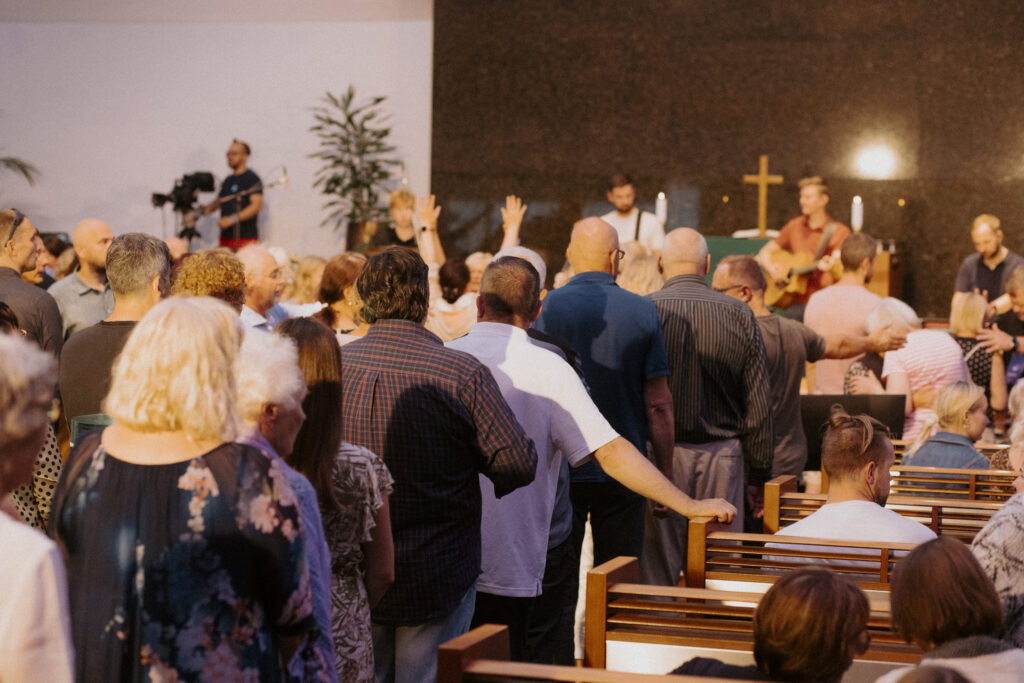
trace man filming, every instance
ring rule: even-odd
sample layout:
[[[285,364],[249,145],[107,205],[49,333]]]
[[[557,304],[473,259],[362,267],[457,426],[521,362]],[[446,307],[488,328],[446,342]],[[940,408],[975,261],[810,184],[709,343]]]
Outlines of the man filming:
[[[257,224],[257,216],[262,206],[262,182],[256,174],[247,168],[247,163],[251,150],[247,143],[234,139],[227,152],[227,163],[234,173],[224,179],[217,199],[203,207],[203,214],[208,215],[219,207],[222,215],[217,224],[221,231],[220,246],[236,250],[245,245],[258,241]]]

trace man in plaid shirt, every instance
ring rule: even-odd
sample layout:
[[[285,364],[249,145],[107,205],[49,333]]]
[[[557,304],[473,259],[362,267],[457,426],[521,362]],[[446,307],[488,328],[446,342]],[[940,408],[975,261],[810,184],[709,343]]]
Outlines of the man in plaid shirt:
[[[380,454],[396,482],[389,502],[395,550],[395,582],[372,612],[377,681],[418,681],[435,679],[438,645],[468,630],[475,600],[475,585],[481,561],[481,497],[478,476],[481,472],[493,482],[498,497],[533,481],[537,465],[537,452],[509,408],[489,370],[471,355],[445,348],[438,338],[423,327],[428,301],[427,266],[415,252],[395,246],[370,258],[356,284],[364,304],[363,317],[373,325],[364,338],[343,346],[343,439]]]

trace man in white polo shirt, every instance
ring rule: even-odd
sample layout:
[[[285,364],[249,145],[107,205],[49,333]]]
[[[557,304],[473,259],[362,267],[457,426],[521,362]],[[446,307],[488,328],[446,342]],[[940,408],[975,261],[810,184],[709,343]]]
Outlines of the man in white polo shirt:
[[[894,462],[894,452],[888,429],[876,420],[866,415],[851,416],[834,407],[822,445],[822,465],[829,478],[829,492],[825,505],[804,519],[780,530],[779,535],[854,541],[920,543],[935,538],[935,534],[927,527],[884,507],[890,492],[890,469]]]
[[[538,451],[538,469],[534,482],[497,500],[489,480],[481,476],[482,514],[482,558],[473,623],[500,623],[509,625],[511,658],[521,659],[527,619],[533,598],[540,594],[561,455],[574,467],[588,461],[592,452],[606,473],[640,494],[649,497],[686,516],[711,515],[727,521],[736,513],[732,505],[719,499],[695,501],[678,490],[631,443],[617,434],[596,408],[575,372],[558,356],[531,343],[525,331],[541,312],[540,285],[537,269],[521,258],[507,257],[493,261],[483,275],[478,301],[478,322],[467,335],[447,343],[448,347],[472,354],[491,370],[506,401]]]

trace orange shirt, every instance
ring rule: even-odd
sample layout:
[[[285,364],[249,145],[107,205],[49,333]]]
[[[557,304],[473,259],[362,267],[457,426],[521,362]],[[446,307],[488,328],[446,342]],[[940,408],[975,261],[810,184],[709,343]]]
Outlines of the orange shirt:
[[[813,256],[816,252],[824,230],[824,225],[819,229],[811,229],[808,217],[801,215],[787,222],[773,241],[780,247],[795,254],[800,253],[805,253]],[[818,270],[810,276],[806,293],[794,298],[794,303],[805,304],[813,293],[835,282],[831,274]],[[851,230],[848,226],[836,221],[836,227],[829,241],[829,245],[823,254],[829,254],[839,249],[847,236],[851,234]],[[832,220],[830,216],[825,224]]]

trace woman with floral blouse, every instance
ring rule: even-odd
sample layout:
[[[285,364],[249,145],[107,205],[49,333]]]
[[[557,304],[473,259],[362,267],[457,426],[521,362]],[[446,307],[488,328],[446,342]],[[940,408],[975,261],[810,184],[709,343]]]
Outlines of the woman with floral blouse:
[[[137,324],[114,368],[104,411],[115,420],[111,426],[82,438],[69,458],[55,496],[52,529],[67,555],[73,641],[76,652],[76,678],[80,681],[281,681],[292,655],[307,657],[306,680],[318,679],[318,663],[306,644],[316,627],[311,612],[311,596],[296,500],[279,466],[253,448],[234,443],[238,424],[233,367],[242,334],[236,312],[221,302],[205,298],[171,299],[156,306]]]

